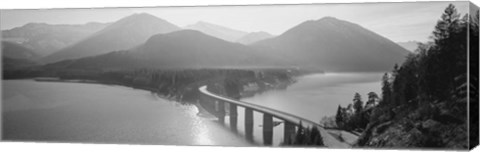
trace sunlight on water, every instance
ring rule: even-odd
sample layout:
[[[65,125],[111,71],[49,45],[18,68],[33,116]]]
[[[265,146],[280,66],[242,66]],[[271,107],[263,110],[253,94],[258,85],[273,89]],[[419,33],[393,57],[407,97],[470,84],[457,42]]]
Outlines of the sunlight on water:
[[[194,105],[182,105],[177,102],[164,100],[147,91],[118,86],[113,86],[93,84],[45,82],[36,82],[32,80],[3,81],[3,100],[4,121],[3,134],[6,140],[37,141],[76,142],[101,143],[157,144],[176,145],[225,145],[246,146],[250,144],[214,121],[197,116],[198,110]]]

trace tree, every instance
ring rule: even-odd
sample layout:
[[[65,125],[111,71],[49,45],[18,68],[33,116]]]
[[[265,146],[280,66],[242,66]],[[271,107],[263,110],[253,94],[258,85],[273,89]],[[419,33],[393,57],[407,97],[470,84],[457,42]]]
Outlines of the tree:
[[[378,96],[375,92],[370,92],[366,95],[368,95],[368,100],[366,104],[366,106],[368,105],[372,106],[376,106],[376,101],[377,101],[379,97]]]
[[[388,73],[385,73],[383,77],[382,78],[382,103],[385,103],[386,104],[390,102],[392,92],[391,91],[391,86],[389,81],[389,77]]]
[[[341,127],[344,121],[343,116],[344,114],[342,113],[343,111],[341,106],[339,104],[337,111],[335,119],[337,126],[337,127]]]
[[[353,107],[355,110],[355,114],[359,114],[363,109],[363,102],[361,98],[361,95],[359,93],[355,93],[353,101]]]
[[[425,79],[426,85],[429,89],[426,90],[429,95],[434,99],[446,99],[451,95],[451,91],[454,87],[454,79],[457,74],[461,72],[456,67],[459,57],[466,53],[466,38],[465,34],[462,34],[460,29],[461,25],[460,15],[457,11],[454,5],[450,4],[445,10],[440,19],[437,23],[431,37],[433,40],[434,44],[428,51],[428,57],[426,58]]]

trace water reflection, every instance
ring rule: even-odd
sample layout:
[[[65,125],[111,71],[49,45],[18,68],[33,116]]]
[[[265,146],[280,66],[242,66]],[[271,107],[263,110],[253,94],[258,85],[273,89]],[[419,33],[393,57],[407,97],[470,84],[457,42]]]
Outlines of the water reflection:
[[[77,142],[98,143],[158,144],[173,145],[207,145],[246,146],[251,145],[240,137],[236,137],[233,133],[209,119],[202,118],[197,116],[198,110],[194,105],[183,105],[153,96],[150,92],[118,86],[109,86],[93,84],[37,82],[28,80],[3,81],[3,91],[5,95],[2,100],[4,116],[3,131],[4,139],[9,140],[32,141]],[[29,99],[28,102],[20,102],[24,99]]]

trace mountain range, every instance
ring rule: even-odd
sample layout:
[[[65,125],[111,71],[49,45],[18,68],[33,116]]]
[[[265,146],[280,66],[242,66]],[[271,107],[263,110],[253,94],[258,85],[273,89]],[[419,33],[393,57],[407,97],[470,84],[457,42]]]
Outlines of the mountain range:
[[[16,69],[31,66],[36,64],[34,60],[38,58],[40,56],[30,49],[23,46],[14,42],[2,41],[1,45],[3,69],[6,70]]]
[[[208,35],[227,41],[231,42],[235,42],[243,44],[249,44],[268,38],[272,37],[274,36],[266,32],[261,31],[259,32],[247,32],[234,29],[233,29],[219,25],[214,24],[201,21],[198,22],[184,27],[184,29],[189,29],[199,31]]]
[[[102,29],[110,24],[107,23],[103,23],[91,22],[86,24],[68,25],[54,25],[42,23],[30,23],[23,26],[7,30],[2,30],[2,40],[16,43],[34,51],[39,57],[48,55],[74,43]]]
[[[92,69],[97,70],[104,69],[113,70],[118,69],[141,68],[152,68],[171,69],[186,68],[190,69],[203,68],[229,68],[244,67],[259,68],[267,66],[271,67],[279,64],[273,59],[250,47],[237,43],[230,42],[193,30],[183,30],[164,34],[158,34],[153,36],[142,45],[127,51],[117,51],[102,55],[67,61],[56,64],[52,64],[49,66],[78,69]]]
[[[32,50],[14,42],[2,41],[1,48],[3,57],[13,58],[20,59],[24,59],[33,60],[38,58],[39,56],[37,53]]]
[[[181,28],[173,24],[149,14],[142,13],[140,14],[136,14],[126,17],[115,22],[101,30],[93,34],[87,38],[80,41],[75,44],[71,45],[41,59],[41,61],[45,63],[51,63],[67,59],[73,59],[103,54],[114,51],[129,49],[145,42],[147,39],[156,34],[163,33],[168,33],[174,31],[180,30]]]
[[[74,44],[64,48],[59,51],[41,59],[50,66],[69,68],[94,69],[114,69],[148,67],[153,68],[221,68],[284,67],[297,67],[328,71],[383,71],[391,69],[395,63],[401,63],[409,52],[397,44],[359,25],[331,17],[327,17],[317,20],[306,21],[295,26],[278,36],[273,36],[264,32],[258,32],[248,33],[204,22],[200,22],[187,27],[195,30],[183,30],[179,27],[164,20],[148,14],[143,13],[129,16],[110,24],[103,29]]]

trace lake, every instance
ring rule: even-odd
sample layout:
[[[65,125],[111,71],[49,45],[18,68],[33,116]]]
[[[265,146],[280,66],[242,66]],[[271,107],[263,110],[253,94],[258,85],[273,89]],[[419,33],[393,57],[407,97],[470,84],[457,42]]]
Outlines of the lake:
[[[384,73],[326,73],[324,74],[313,74],[301,77],[298,78],[298,82],[291,85],[285,90],[279,90],[271,91],[248,98],[242,99],[244,101],[254,103],[290,113],[317,122],[319,122],[323,116],[330,116],[335,115],[339,104],[344,107],[353,102],[354,93],[358,92],[362,97],[362,101],[366,102],[368,92],[376,92],[380,97],[381,91],[381,79]]]
[[[121,86],[94,84],[54,82],[38,82],[31,80],[9,80],[3,82],[3,109],[4,119],[3,134],[6,140],[61,142],[112,143],[148,144],[181,145],[214,145],[237,146],[249,146],[262,143],[262,114],[255,112],[254,137],[256,143],[249,143],[243,138],[244,126],[244,108],[238,108],[238,132],[234,133],[227,127],[219,124],[213,118],[198,117],[198,108],[192,105],[182,105],[177,102],[165,100],[150,92]],[[367,93],[372,91],[380,94],[380,81],[383,73],[328,73],[324,74],[315,74],[299,77],[298,82],[291,85],[285,90],[270,91],[247,98],[241,100],[266,106],[300,116],[313,121],[319,122],[322,117],[335,115],[338,105],[346,106],[351,103],[355,92],[360,93],[365,101]],[[283,140],[283,125],[278,125],[274,130],[274,145],[278,145]]]
[[[176,102],[163,99],[150,92],[126,87],[95,84],[52,82],[38,82],[31,80],[9,80],[3,82],[3,132],[4,140],[25,141],[70,142],[101,143],[157,144],[170,145],[206,145],[247,146],[251,145],[241,137],[237,136],[213,120],[197,116],[198,110],[194,105],[182,105]]]
[[[366,98],[368,93],[373,91],[380,96],[381,92],[381,80],[383,73],[323,73],[321,74],[312,74],[299,77],[297,82],[291,85],[286,90],[276,90],[270,91],[247,98],[241,99],[243,101],[253,103],[282,111],[308,119],[315,122],[319,122],[325,116],[335,116],[339,104],[344,107],[353,102],[353,96],[357,91],[362,97],[362,101],[366,102]],[[263,143],[262,132],[263,114],[254,111],[254,139],[256,143]],[[275,146],[279,144],[283,141],[283,125],[279,125],[274,128],[273,142]],[[244,133],[244,108],[238,108],[238,129],[240,133]],[[321,130],[324,140],[333,140],[332,138],[326,139],[326,130]],[[334,146],[343,147],[349,145],[339,144]],[[280,121],[277,118],[273,121]]]

